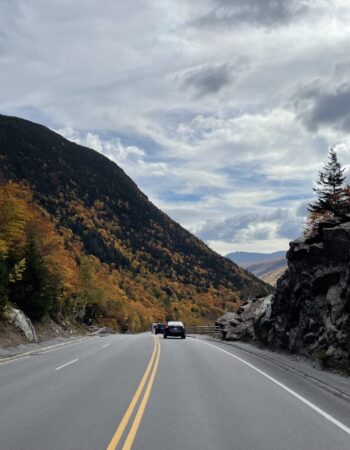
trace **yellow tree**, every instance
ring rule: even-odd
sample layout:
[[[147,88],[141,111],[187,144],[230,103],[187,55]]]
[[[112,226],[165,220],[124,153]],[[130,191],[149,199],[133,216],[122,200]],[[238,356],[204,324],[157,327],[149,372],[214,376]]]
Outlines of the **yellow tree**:
[[[0,186],[0,253],[6,253],[15,246],[19,246],[23,247],[25,241],[26,231],[26,225],[30,219],[31,213],[28,204],[31,195],[25,187],[15,183],[9,182],[8,184]]]

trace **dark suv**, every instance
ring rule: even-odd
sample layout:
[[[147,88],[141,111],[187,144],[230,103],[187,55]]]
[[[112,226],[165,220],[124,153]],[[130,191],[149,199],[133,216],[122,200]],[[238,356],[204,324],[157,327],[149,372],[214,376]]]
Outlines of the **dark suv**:
[[[157,334],[160,334],[164,333],[165,327],[163,323],[156,323],[154,326],[154,332],[157,336]]]
[[[185,339],[186,337],[186,333],[185,328],[182,322],[176,321],[169,321],[165,327],[164,331],[164,335],[163,333],[165,339],[169,336],[174,336],[181,337],[181,339]]]

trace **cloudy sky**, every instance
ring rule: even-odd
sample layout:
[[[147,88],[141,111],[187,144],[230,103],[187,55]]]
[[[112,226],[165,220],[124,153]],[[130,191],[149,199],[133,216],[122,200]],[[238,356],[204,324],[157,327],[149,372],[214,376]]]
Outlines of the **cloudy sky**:
[[[66,0],[0,0],[0,111],[45,124],[68,138],[98,150],[119,164],[136,182],[155,204],[222,254],[232,251],[272,251],[286,249],[289,241],[300,234],[308,203],[312,198],[312,187],[330,146],[335,146],[342,164],[350,167],[350,2],[346,0]]]

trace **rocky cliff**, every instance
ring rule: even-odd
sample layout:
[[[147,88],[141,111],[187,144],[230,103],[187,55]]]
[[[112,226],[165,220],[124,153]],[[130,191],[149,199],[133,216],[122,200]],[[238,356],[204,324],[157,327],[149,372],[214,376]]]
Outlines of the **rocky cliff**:
[[[343,222],[338,218],[320,223],[310,235],[291,242],[287,256],[288,260],[288,271],[278,280],[276,292],[272,302],[271,315],[271,329],[269,335],[269,344],[274,347],[285,348],[293,352],[309,354],[327,365],[349,368],[350,343],[350,222]]]
[[[277,282],[276,292],[273,296],[248,302],[234,317],[224,316],[217,321],[227,339],[253,339],[274,348],[286,349],[292,352],[308,355],[320,361],[324,366],[335,367],[349,371],[350,365],[350,221],[336,218],[319,223],[312,233],[290,243],[290,248],[287,254],[288,269]]]

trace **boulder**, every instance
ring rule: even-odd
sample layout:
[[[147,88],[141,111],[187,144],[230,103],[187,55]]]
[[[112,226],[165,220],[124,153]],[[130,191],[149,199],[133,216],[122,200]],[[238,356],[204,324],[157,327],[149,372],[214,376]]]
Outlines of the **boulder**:
[[[29,342],[38,342],[38,338],[34,327],[30,319],[20,310],[13,308],[9,308],[8,314],[9,322],[14,324],[17,327],[23,332]]]
[[[225,322],[223,337],[224,339],[233,341],[242,340],[248,340],[255,339],[257,334],[261,338],[267,336],[270,327],[269,320],[270,316],[272,295],[269,296],[248,301],[245,305],[241,306],[237,313],[227,313],[219,318],[216,323],[217,326]]]
[[[226,329],[230,322],[236,323],[235,322],[238,320],[239,316],[237,313],[226,312],[225,314],[221,316],[216,320],[215,325],[218,326],[223,329]]]
[[[254,338],[258,340],[265,345],[268,344],[270,329],[271,331],[271,307],[273,296],[273,294],[261,299],[261,303],[256,311],[253,323],[254,331]]]

